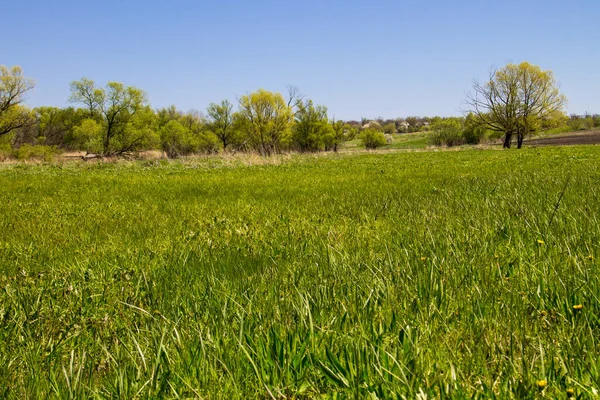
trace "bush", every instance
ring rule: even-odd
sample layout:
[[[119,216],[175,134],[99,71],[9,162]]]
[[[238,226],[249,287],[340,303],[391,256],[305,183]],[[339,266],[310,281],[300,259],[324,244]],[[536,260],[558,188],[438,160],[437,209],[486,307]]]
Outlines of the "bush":
[[[165,126],[161,128],[160,133],[161,145],[162,149],[166,154],[168,158],[175,158],[191,154],[197,150],[198,146],[198,141],[191,132],[190,132],[179,122],[175,120],[170,120]]]
[[[216,154],[219,152],[220,142],[217,136],[212,132],[206,131],[208,132],[202,132],[197,136],[196,141],[198,151],[205,154]]]
[[[369,128],[364,130],[360,133],[359,138],[363,146],[367,149],[375,149],[382,146],[386,145],[387,143],[385,135],[383,133],[371,128]]]
[[[486,128],[481,122],[477,120],[473,113],[469,113],[465,119],[464,126],[464,131],[462,132],[462,136],[466,144],[479,144],[486,134]]]
[[[433,145],[440,146],[445,145],[450,147],[460,145],[465,143],[465,139],[463,136],[463,129],[462,124],[459,118],[448,118],[443,120],[435,122],[431,127],[432,133],[431,138],[431,142]]]
[[[394,123],[390,123],[386,125],[382,128],[382,129],[385,134],[392,134],[396,133],[396,127]]]
[[[98,154],[102,152],[102,142],[103,126],[93,119],[84,119],[81,123],[73,128],[73,143],[76,149],[86,151],[87,153]]]
[[[58,151],[55,146],[35,145],[25,144],[14,150],[13,154],[15,158],[19,160],[40,159],[46,162],[50,162],[53,160],[53,156],[58,153]]]

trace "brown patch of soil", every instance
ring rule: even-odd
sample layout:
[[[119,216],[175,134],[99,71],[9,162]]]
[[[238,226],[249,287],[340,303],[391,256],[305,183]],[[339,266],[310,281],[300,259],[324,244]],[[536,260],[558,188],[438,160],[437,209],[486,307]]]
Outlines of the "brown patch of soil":
[[[594,131],[588,131],[579,133],[577,132],[572,132],[564,134],[539,138],[535,138],[524,141],[524,145],[532,145],[536,146],[551,145],[573,145],[596,144],[600,144],[600,130],[596,130]]]

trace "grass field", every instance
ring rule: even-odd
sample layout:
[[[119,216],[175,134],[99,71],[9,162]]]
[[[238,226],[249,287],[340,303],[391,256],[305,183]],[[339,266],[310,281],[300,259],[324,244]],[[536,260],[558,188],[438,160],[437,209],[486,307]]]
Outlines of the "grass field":
[[[597,396],[600,385],[600,274],[600,146],[503,150],[480,150],[280,157],[253,164],[241,158],[99,164],[9,165],[0,168],[0,398],[196,398],[225,399],[276,398],[560,398]]]
[[[381,147],[382,150],[393,149],[401,149],[405,150],[412,149],[423,149],[431,145],[430,140],[431,132],[417,132],[415,133],[410,133],[396,134],[392,135],[392,143]],[[343,151],[363,150],[365,148],[361,143],[360,139],[355,139],[351,141],[345,142],[342,147]]]

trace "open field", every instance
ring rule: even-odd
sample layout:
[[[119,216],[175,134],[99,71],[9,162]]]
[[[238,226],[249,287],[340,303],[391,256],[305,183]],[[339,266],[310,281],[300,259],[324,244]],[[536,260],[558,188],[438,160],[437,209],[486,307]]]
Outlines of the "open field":
[[[2,165],[0,174],[0,398],[204,398],[219,399],[276,398],[537,398],[567,398],[568,388],[582,398],[595,397],[600,389],[600,223],[600,146],[526,148],[519,151],[477,150],[277,157],[260,161],[212,158],[169,162],[163,160],[115,163],[71,163],[52,165]]]

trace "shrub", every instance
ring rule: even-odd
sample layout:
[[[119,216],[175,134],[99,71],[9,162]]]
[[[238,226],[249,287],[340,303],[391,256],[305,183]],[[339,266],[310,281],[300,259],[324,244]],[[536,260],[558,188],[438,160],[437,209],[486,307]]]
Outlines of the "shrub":
[[[390,123],[386,125],[382,128],[382,129],[385,134],[392,134],[396,133],[396,127],[394,123]]]
[[[195,143],[196,141],[197,151],[206,154],[214,154],[218,153],[220,145],[220,140],[213,132],[207,131],[205,132],[201,132],[196,138]]]
[[[469,113],[465,119],[464,126],[464,130],[462,134],[463,139],[466,144],[479,144],[486,134],[486,127],[481,123],[476,118],[473,113]]]
[[[50,162],[53,160],[53,156],[58,153],[58,151],[55,146],[35,145],[25,144],[14,150],[13,154],[15,158],[19,160],[40,159],[46,162]]]
[[[460,145],[466,142],[463,136],[463,128],[460,119],[456,118],[448,118],[446,119],[435,122],[431,127],[432,132],[431,139],[432,144],[439,146],[445,145],[450,147]]]
[[[367,149],[375,149],[382,146],[386,145],[387,143],[385,135],[383,133],[371,128],[369,128],[362,131],[359,136],[361,142],[363,146]]]

